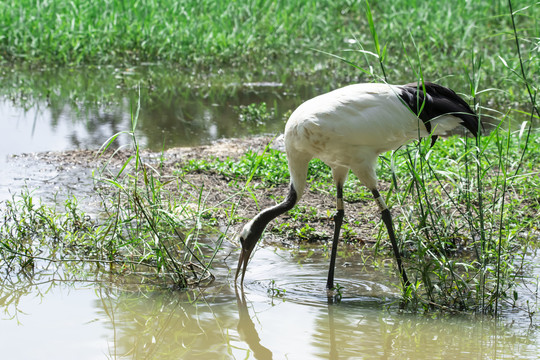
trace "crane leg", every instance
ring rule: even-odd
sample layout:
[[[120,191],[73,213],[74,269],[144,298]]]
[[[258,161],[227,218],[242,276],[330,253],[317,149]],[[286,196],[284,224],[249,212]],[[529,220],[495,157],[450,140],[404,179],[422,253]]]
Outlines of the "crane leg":
[[[391,214],[383,199],[377,189],[373,189],[372,193],[381,211],[381,215],[382,219],[386,226],[392,246],[398,267],[399,272],[405,287],[408,287],[410,284],[402,263],[401,257],[395,236]]]
[[[343,185],[338,183],[337,186],[337,197],[336,204],[337,212],[334,218],[335,224],[331,255],[330,264],[326,288],[329,289],[334,289],[334,273],[336,257],[340,231],[344,216],[343,193]]]

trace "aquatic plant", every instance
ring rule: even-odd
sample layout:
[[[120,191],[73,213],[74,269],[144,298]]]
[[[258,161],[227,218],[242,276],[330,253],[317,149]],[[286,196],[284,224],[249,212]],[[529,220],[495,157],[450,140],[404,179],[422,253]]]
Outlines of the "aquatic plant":
[[[89,264],[108,265],[110,272],[126,274],[143,274],[149,278],[159,278],[161,285],[183,289],[189,286],[206,284],[214,280],[209,268],[227,231],[220,232],[212,229],[216,222],[203,196],[203,187],[192,184],[180,178],[165,178],[142,157],[135,133],[139,107],[132,114],[132,130],[114,134],[98,152],[103,161],[94,173],[95,186],[102,203],[97,215],[93,218],[81,210],[75,197],[69,197],[65,202],[63,211],[57,209],[55,205],[45,205],[28,191],[15,195],[0,208],[3,221],[0,227],[0,268],[9,276],[22,272],[33,274],[53,267],[67,271],[71,264],[77,264],[71,271],[83,272]],[[129,152],[119,151],[116,141],[120,136],[128,136],[132,141]]]

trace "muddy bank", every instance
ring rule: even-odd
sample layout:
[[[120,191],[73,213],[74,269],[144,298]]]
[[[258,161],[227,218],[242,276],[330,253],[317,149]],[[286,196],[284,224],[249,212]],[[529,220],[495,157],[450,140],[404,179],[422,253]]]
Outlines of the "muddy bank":
[[[194,201],[199,198],[203,199],[205,208],[211,208],[212,214],[222,229],[229,223],[231,209],[235,209],[234,219],[228,232],[231,241],[235,242],[234,235],[239,231],[246,220],[252,218],[259,210],[277,203],[286,195],[288,188],[288,179],[284,179],[284,183],[270,188],[256,179],[252,181],[252,194],[240,191],[243,186],[242,182],[211,171],[182,172],[182,165],[192,159],[237,159],[250,150],[260,153],[275,139],[269,136],[248,138],[220,140],[209,145],[174,148],[161,153],[144,151],[142,157],[146,164],[158,174],[163,182],[170,181],[168,188],[173,194],[189,192]],[[48,193],[56,191],[62,196],[61,192],[67,189],[77,197],[81,194],[91,196],[95,194],[96,187],[103,187],[100,183],[93,180],[92,173],[97,174],[97,170],[106,167],[108,171],[121,168],[133,153],[129,150],[117,150],[105,154],[92,150],[71,150],[71,151],[24,154],[11,157],[9,163],[16,167],[22,163],[27,168],[33,164],[36,169],[54,174],[40,184],[39,179],[31,183]],[[333,233],[335,204],[334,194],[308,188],[298,205],[301,215],[288,213],[270,223],[263,242],[284,246],[296,246],[299,242],[321,244],[326,243]],[[346,204],[345,228],[350,227],[341,235],[352,247],[372,243],[376,240],[379,218],[375,204],[368,200]],[[279,141],[274,141],[270,147],[281,148]],[[100,200],[95,199],[89,202],[94,204]],[[387,188],[387,184],[381,184],[382,189]]]

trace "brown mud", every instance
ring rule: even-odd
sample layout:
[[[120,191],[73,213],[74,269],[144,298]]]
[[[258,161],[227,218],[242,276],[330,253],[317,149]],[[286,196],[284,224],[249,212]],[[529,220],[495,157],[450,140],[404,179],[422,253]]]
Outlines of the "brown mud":
[[[235,243],[235,236],[244,224],[262,209],[276,204],[284,198],[288,190],[288,179],[284,179],[284,184],[269,187],[256,178],[250,184],[251,194],[242,190],[243,183],[212,171],[182,172],[182,165],[191,159],[237,159],[250,150],[260,153],[272,142],[273,137],[263,136],[241,139],[232,139],[222,140],[204,146],[172,148],[162,153],[142,152],[142,158],[146,165],[158,174],[162,182],[171,181],[167,187],[173,194],[189,192],[194,202],[201,197],[205,208],[211,208],[213,217],[217,219],[219,228],[225,228],[230,221],[232,208],[235,212],[228,234],[229,240]],[[312,189],[308,186],[305,193],[297,206],[301,209],[294,214],[290,212],[279,217],[270,223],[263,238],[264,243],[289,247],[305,244],[323,244],[330,240],[334,230],[335,194],[317,189]],[[17,155],[13,160],[32,160],[46,166],[54,167],[57,172],[80,170],[82,176],[88,176],[92,171],[106,166],[108,170],[120,168],[134,153],[129,150],[117,150],[104,154],[94,150],[72,150],[60,152],[51,152]],[[361,245],[375,244],[380,225],[380,220],[376,205],[371,199],[346,204],[346,214],[341,236],[350,250]],[[386,189],[389,185],[381,182],[381,189]],[[63,182],[69,181],[70,177],[60,177]],[[56,188],[61,188],[70,184],[57,184]]]

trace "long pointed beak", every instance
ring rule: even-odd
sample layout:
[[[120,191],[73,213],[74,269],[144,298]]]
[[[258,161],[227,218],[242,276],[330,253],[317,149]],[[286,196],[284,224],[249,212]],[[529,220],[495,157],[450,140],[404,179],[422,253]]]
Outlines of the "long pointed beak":
[[[236,274],[235,275],[235,284],[237,283],[238,277],[241,271],[242,274],[240,284],[242,287],[248,263],[252,250],[242,249],[239,257]]]

